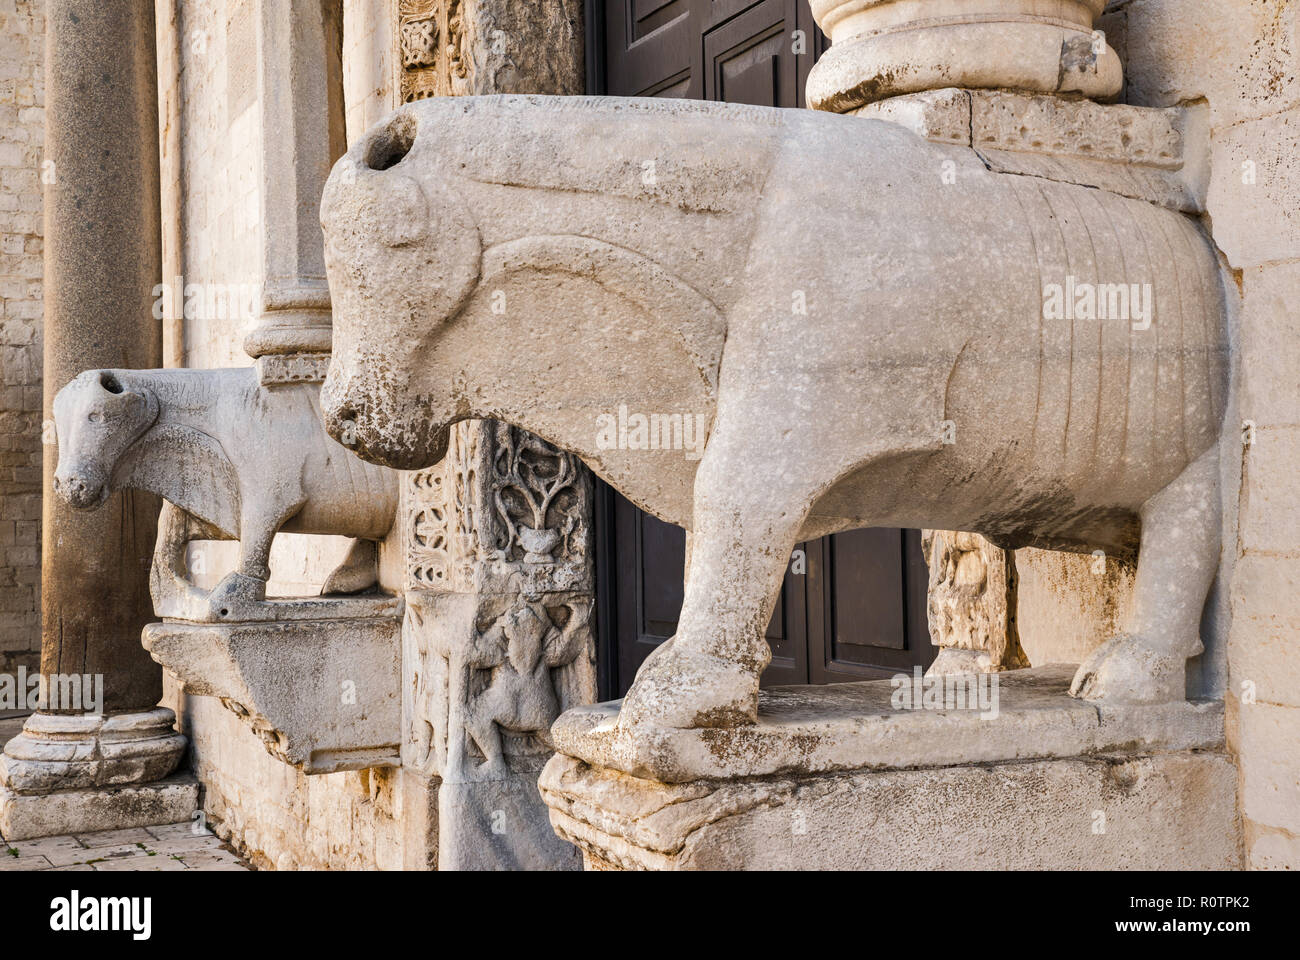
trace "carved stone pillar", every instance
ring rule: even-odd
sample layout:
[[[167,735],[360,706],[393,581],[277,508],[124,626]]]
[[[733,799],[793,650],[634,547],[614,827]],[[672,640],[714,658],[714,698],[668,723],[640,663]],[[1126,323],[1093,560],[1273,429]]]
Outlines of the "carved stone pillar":
[[[494,422],[472,421],[455,426],[446,459],[435,468],[407,475],[401,512],[406,551],[406,620],[403,629],[405,768],[421,770],[438,779],[439,869],[580,869],[578,850],[554,835],[536,780],[553,749],[548,728],[563,710],[596,700],[591,475],[579,461],[526,432]],[[578,94],[584,92],[581,0],[551,0],[527,5],[507,0],[399,0],[396,34],[400,97],[403,103],[429,96],[505,93]]]
[[[535,783],[553,748],[548,729],[563,710],[595,701],[591,514],[593,481],[581,462],[523,431],[487,420],[457,424],[447,456],[437,467],[408,475],[402,510],[406,546],[405,703],[407,739],[403,746],[403,765],[439,777],[439,869],[578,868],[577,852],[554,835]]]
[[[325,275],[323,243],[319,222],[319,199],[334,160],[346,149],[342,73],[342,0],[302,4],[281,0],[250,0],[256,20],[257,84],[262,123],[261,206],[263,263],[261,304],[258,319],[244,339],[244,349],[256,360],[266,383],[323,379],[332,337],[329,290]]]
[[[41,707],[0,759],[0,832],[10,839],[184,820],[194,808],[197,790],[192,780],[153,783],[173,771],[185,746],[170,710],[155,709],[162,693],[161,670],[139,646],[140,629],[152,618],[148,576],[159,503],[154,496],[124,491],[93,515],[74,511],[52,493],[58,447],[50,441],[44,458],[42,605],[42,673],[49,683]],[[159,164],[153,4],[105,4],[95,0],[48,0],[46,37],[45,256],[44,386],[46,423],[51,423],[54,394],[82,370],[95,367],[155,367],[161,362],[161,325],[151,320],[152,291],[160,276]]]
[[[1017,577],[1014,552],[1001,549],[975,533],[926,530],[923,535],[923,545],[930,572],[927,601],[928,620],[932,641],[941,650],[928,672],[932,674],[987,672],[1027,667],[1029,663],[1020,647],[1017,626]]]

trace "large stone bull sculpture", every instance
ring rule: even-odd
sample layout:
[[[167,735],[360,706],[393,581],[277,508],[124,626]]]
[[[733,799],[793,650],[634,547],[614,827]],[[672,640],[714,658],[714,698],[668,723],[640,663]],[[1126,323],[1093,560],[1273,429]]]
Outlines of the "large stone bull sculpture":
[[[1185,658],[1199,651],[1198,622],[1219,555],[1218,438],[1226,397],[1225,301],[1217,255],[1195,222],[1170,210],[1086,187],[989,171],[969,148],[930,143],[890,123],[800,111],[644,100],[504,97],[429,101],[402,107],[335,164],[321,207],[335,320],[333,363],[321,396],[328,432],[352,437],[361,457],[399,468],[425,467],[444,456],[449,426],[464,417],[505,419],[573,452],[637,505],[690,531],[687,584],[677,635],[642,666],[619,714],[623,728],[727,726],[755,720],[758,679],[771,654],[763,636],[794,543],[864,525],[980,531],[1003,545],[1139,553],[1132,622],[1081,665],[1072,692],[1091,699],[1156,703],[1184,697]],[[708,425],[700,459],[662,433],[679,415]]]
[[[261,386],[253,368],[212,370],[88,370],[59,390],[53,405],[60,456],[54,482],[56,493],[76,508],[95,509],[116,489],[145,489],[165,499],[150,586],[159,616],[211,621],[258,619],[287,613],[284,605],[270,609],[265,603],[271,546],[277,531],[357,537],[344,561],[327,577],[322,594],[355,594],[377,583],[375,542],[391,528],[397,505],[397,474],[358,460],[322,432],[316,384],[296,384],[269,389]],[[186,577],[185,544],[194,539],[239,540],[239,565],[207,594],[194,587]]]

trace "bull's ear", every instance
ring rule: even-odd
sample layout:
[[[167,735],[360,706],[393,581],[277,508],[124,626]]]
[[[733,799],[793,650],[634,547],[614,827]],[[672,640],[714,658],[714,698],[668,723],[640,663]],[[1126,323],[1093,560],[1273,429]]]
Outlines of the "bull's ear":
[[[370,287],[395,297],[405,291],[417,294],[430,319],[443,320],[455,314],[473,292],[480,274],[482,247],[477,225],[455,187],[455,181],[447,182],[438,174],[416,179],[397,168],[380,171],[362,171],[349,184],[341,180],[329,188],[329,211],[323,215],[327,242],[332,245],[334,266],[361,279]]]
[[[150,425],[157,417],[159,410],[158,401],[152,390],[142,385],[134,384],[129,388],[124,387],[116,393],[110,402],[120,411],[134,420]]]

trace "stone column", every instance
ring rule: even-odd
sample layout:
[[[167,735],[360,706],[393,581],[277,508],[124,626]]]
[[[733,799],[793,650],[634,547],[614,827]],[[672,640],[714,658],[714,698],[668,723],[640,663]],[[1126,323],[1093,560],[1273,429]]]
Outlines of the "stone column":
[[[322,0],[316,3],[292,3],[287,0],[255,0],[257,47],[257,88],[261,106],[263,262],[261,304],[258,318],[245,337],[244,349],[258,361],[264,383],[323,380],[332,338],[331,308],[319,219],[319,199],[333,163],[346,149],[342,70],[342,0]]]
[[[1108,0],[964,0],[960,3],[925,0],[810,0],[814,18],[833,44],[812,69],[807,84],[807,101],[813,108],[844,113],[862,105],[898,95],[951,87],[974,89],[1008,89],[1047,94],[1076,94],[1102,100],[1115,97],[1122,87],[1122,68],[1117,54],[1093,28]]]
[[[0,831],[9,839],[183,820],[193,808],[196,792],[193,782],[153,784],[174,769],[186,744],[172,729],[173,712],[155,708],[161,696],[161,670],[140,646],[141,628],[153,618],[148,585],[159,500],[134,492],[117,493],[97,512],[75,512],[52,494],[58,450],[50,435],[44,458],[42,602],[42,673],[49,683],[42,705],[0,760]],[[48,0],[46,41],[44,414],[50,430],[54,394],[83,369],[99,367],[155,368],[161,361],[161,327],[152,317],[153,290],[160,277],[159,164],[153,6],[149,4],[106,4],[96,0]]]
[[[422,770],[438,780],[438,869],[577,869],[582,865],[576,849],[555,836],[537,788],[537,778],[552,750],[549,728],[561,711],[596,700],[591,475],[580,461],[521,430],[494,422],[476,421],[456,425],[447,457],[437,467],[407,475],[400,527],[405,546],[407,615],[403,630],[405,710],[404,768]],[[398,86],[403,103],[429,96],[504,93],[582,94],[584,81],[581,0],[548,0],[528,5],[509,0],[399,0],[396,25]]]

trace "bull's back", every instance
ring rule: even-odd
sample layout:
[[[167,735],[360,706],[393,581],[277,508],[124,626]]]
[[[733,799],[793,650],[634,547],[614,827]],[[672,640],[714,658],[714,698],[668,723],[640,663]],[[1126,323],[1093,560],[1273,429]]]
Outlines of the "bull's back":
[[[901,131],[863,121],[858,144],[806,151],[788,171],[779,164],[767,193],[783,202],[760,222],[755,263],[790,263],[786,271],[755,270],[757,308],[730,329],[726,363],[735,358],[737,343],[774,369],[796,355],[819,384],[842,384],[814,415],[857,409],[865,429],[882,422],[895,431],[896,470],[879,462],[833,489],[824,506],[842,515],[867,516],[883,502],[890,522],[981,529],[1115,527],[1217,440],[1226,401],[1228,361],[1223,281],[1215,251],[1193,220],[1173,211],[1103,191],[1039,178],[991,173],[969,149],[932,144]],[[837,169],[854,171],[858,190],[837,196],[783,262],[791,224],[815,197],[799,185],[835,176]],[[1045,310],[1045,297],[1055,286],[1063,299],[1092,289],[1093,310]],[[807,291],[807,315],[783,319],[778,309],[791,288]]]

